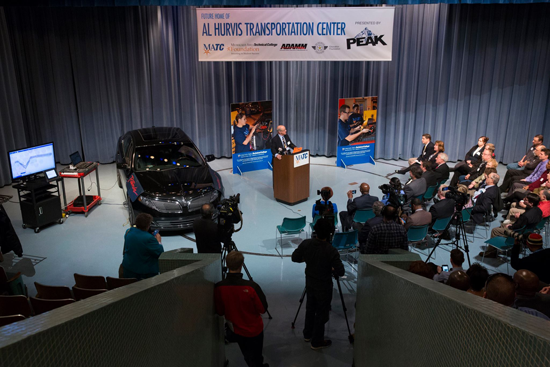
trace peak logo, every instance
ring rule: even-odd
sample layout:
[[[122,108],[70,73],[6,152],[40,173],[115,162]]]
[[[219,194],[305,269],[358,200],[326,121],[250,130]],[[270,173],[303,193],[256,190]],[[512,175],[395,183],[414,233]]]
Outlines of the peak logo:
[[[384,35],[379,35],[381,36],[370,36],[366,37],[350,38],[346,40],[347,44],[347,48],[348,50],[353,46],[351,45],[355,45],[355,47],[367,46],[371,45],[372,46],[378,46],[376,45],[381,44],[387,47],[387,43],[383,40]]]
[[[204,54],[208,55],[212,52],[217,51],[223,51],[225,46],[224,44],[203,44],[204,48],[203,49]]]
[[[280,50],[299,51],[303,51],[307,50],[307,44],[282,44]]]

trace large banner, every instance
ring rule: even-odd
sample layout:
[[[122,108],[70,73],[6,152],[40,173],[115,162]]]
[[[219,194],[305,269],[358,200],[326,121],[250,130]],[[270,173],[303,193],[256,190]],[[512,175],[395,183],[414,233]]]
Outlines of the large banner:
[[[339,115],[337,136],[338,140],[337,161],[337,166],[344,167],[355,164],[368,163],[375,164],[374,159],[374,152],[376,139],[377,125],[377,96],[373,97],[347,98],[339,99]]]
[[[394,9],[390,7],[336,8],[309,7],[307,8],[197,8],[197,16],[199,61],[282,61],[287,60],[304,61],[392,61],[392,44]]]
[[[272,101],[262,101],[258,102],[236,103],[231,104],[231,109],[233,174],[242,174],[244,172],[269,168],[272,160],[272,156],[270,146],[273,130],[272,111]]]

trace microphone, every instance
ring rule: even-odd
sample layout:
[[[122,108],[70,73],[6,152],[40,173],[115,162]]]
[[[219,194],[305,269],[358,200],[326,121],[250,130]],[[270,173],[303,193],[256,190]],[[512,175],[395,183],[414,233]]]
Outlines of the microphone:
[[[280,155],[284,155],[284,154],[283,152],[282,154],[283,150],[282,148],[278,148],[278,154]]]

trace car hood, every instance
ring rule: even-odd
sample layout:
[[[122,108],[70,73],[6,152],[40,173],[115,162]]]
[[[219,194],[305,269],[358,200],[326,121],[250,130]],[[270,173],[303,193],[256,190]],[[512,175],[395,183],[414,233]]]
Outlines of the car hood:
[[[184,196],[193,193],[194,190],[202,189],[208,187],[215,187],[212,175],[208,166],[193,168],[177,168],[158,171],[148,171],[134,172],[144,190],[147,194],[155,196]]]

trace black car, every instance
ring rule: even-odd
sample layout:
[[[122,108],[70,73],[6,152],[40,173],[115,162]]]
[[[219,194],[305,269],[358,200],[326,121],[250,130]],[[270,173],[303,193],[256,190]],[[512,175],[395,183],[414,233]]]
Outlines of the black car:
[[[124,191],[128,205],[130,223],[133,224],[137,215],[143,212],[151,214],[154,218],[151,228],[164,231],[191,228],[194,220],[200,216],[200,207],[206,203],[212,203],[215,207],[223,198],[224,190],[220,175],[212,170],[207,163],[215,158],[211,155],[204,157],[197,148],[191,139],[179,128],[161,127],[154,127],[130,131],[119,138],[117,145],[116,160],[118,184]],[[132,202],[125,183],[134,174],[143,191],[136,200]]]

